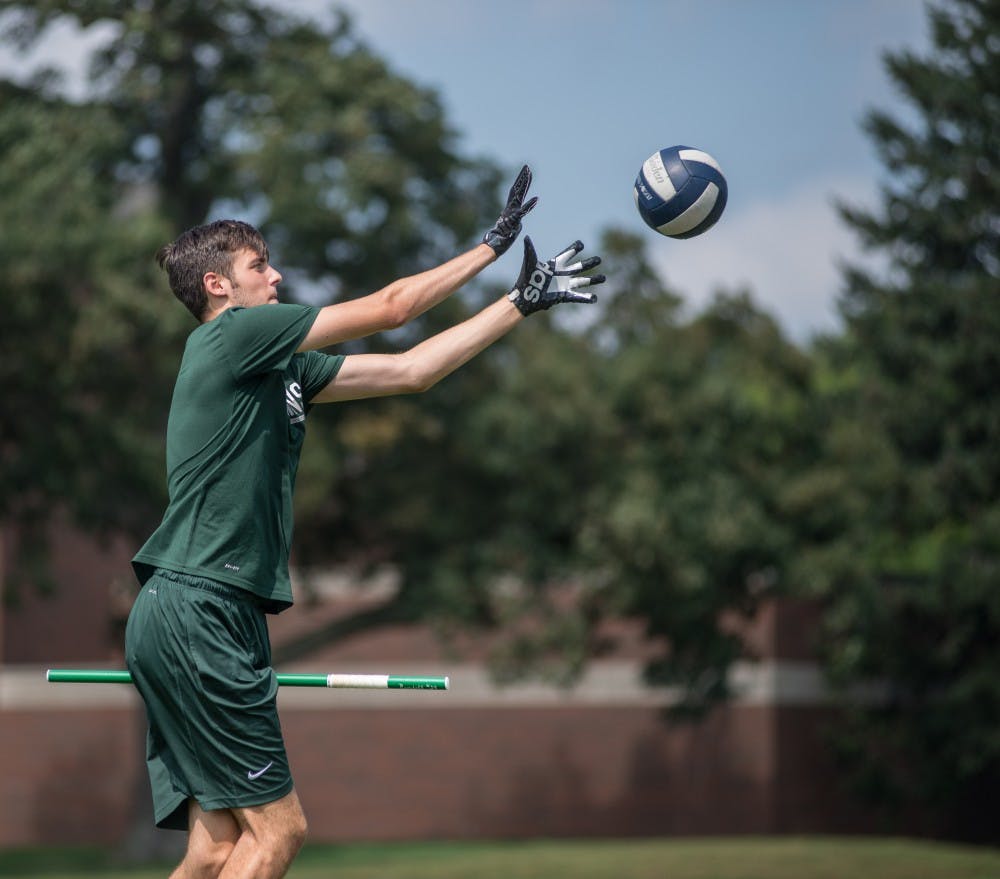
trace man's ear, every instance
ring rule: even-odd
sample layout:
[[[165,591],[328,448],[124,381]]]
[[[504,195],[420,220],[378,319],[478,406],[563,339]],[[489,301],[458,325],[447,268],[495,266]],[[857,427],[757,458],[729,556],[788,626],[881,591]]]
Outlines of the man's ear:
[[[210,296],[226,296],[226,291],[223,285],[224,275],[210,271],[205,273],[203,277],[203,286],[206,292]]]

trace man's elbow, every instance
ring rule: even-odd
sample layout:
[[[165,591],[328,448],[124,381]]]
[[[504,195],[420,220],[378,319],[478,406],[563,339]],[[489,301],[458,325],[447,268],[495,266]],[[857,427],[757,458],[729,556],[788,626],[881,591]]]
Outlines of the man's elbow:
[[[436,385],[440,379],[440,376],[424,375],[415,375],[407,380],[401,393],[410,394],[418,394],[426,392]]]
[[[406,324],[416,316],[412,310],[412,297],[407,296],[404,287],[399,281],[381,291],[381,318],[380,322],[385,330],[396,329]]]
[[[441,376],[430,370],[419,362],[410,359],[407,354],[399,355],[406,359],[399,381],[399,393],[408,394],[417,394],[425,392],[437,384]]]

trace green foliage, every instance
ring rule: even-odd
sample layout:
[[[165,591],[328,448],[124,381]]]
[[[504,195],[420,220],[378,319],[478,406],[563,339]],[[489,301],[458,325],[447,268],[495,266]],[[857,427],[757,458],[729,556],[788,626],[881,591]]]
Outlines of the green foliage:
[[[78,3],[67,0],[26,4],[1,2],[6,40],[26,49],[60,16],[85,26],[111,22],[110,35],[91,60],[89,94],[77,104],[59,97],[60,80],[54,71],[37,71],[28,88],[0,82],[0,178],[5,194],[0,210],[0,254],[8,268],[0,375],[6,392],[0,407],[4,462],[0,483],[0,519],[18,529],[20,567],[27,580],[44,576],[44,529],[54,510],[67,510],[83,527],[100,532],[124,529],[138,538],[154,524],[163,506],[162,439],[172,379],[190,321],[173,300],[151,258],[157,247],[191,225],[219,215],[240,215],[262,225],[286,278],[285,291],[315,301],[357,295],[455,252],[495,210],[499,172],[493,165],[459,156],[436,95],[397,76],[353,36],[349,20],[338,14],[322,28],[279,11],[229,0],[201,3]],[[457,313],[447,307],[430,319],[441,321]],[[404,344],[405,333],[381,344]],[[324,473],[337,465],[318,461]]]
[[[500,171],[491,163],[466,159],[455,150],[456,134],[447,124],[437,95],[397,75],[354,36],[349,18],[332,11],[330,23],[308,22],[278,9],[231,0],[197,3],[152,2],[139,5],[121,0],[86,5],[66,0],[27,4],[0,3],[10,17],[9,34],[28,44],[56,17],[69,16],[83,25],[113,22],[113,34],[91,62],[92,105],[111,110],[123,134],[116,171],[121,178],[154,186],[158,209],[175,232],[220,214],[247,216],[261,226],[286,277],[286,289],[325,299],[340,290],[353,296],[454,253],[494,214]]]
[[[832,678],[845,686],[876,680],[884,683],[888,699],[871,708],[857,707],[839,738],[842,752],[864,790],[889,802],[929,805],[955,834],[997,838],[984,796],[1000,784],[1000,625],[998,517],[1000,513],[1000,392],[996,379],[1000,371],[1000,166],[1000,4],[989,0],[957,0],[929,9],[935,53],[924,59],[906,51],[887,56],[887,70],[919,117],[909,126],[874,111],[866,125],[892,175],[878,211],[843,208],[844,217],[870,247],[885,252],[890,264],[885,276],[850,267],[842,306],[849,333],[820,352],[821,400],[830,420],[821,465],[797,486],[799,507],[821,505],[822,512],[806,518],[813,528],[799,561],[798,576],[827,602],[826,645]]]
[[[649,270],[640,238],[612,231],[601,244],[610,281],[602,287],[601,316],[588,330],[567,328],[549,314],[536,316],[510,337],[421,398],[368,401],[337,407],[336,425],[312,424],[312,448],[335,449],[336,469],[322,467],[310,451],[303,471],[334,474],[336,491],[305,491],[310,506],[297,535],[302,560],[360,547],[371,564],[391,561],[402,574],[401,603],[443,625],[483,625],[499,637],[494,669],[502,679],[534,674],[568,684],[608,645],[604,623],[615,615],[642,620],[659,657],[648,669],[651,681],[681,685],[689,709],[704,709],[726,695],[726,669],[743,649],[737,637],[718,628],[721,616],[751,614],[762,596],[778,589],[792,534],[778,502],[783,474],[809,458],[815,446],[803,422],[810,371],[808,360],[745,295],[722,297],[698,320],[681,322],[678,298]]]
[[[125,206],[112,174],[119,134],[115,120],[101,109],[75,106],[0,83],[0,186],[5,194],[0,206],[0,258],[5,266],[0,381],[5,391],[0,409],[3,467],[0,473],[0,519],[20,527],[22,569],[37,578],[44,570],[44,527],[55,509],[64,509],[92,529],[101,532],[147,528],[161,499],[162,472],[150,465],[154,454],[159,455],[172,366],[161,345],[176,327],[173,309],[143,294],[153,281],[146,262],[163,231],[154,218]],[[142,338],[152,345],[147,353],[139,343]]]
[[[728,694],[725,673],[742,651],[740,639],[719,625],[724,615],[751,616],[760,598],[780,587],[791,532],[776,501],[785,473],[793,472],[808,448],[808,436],[801,426],[808,375],[808,360],[782,337],[776,325],[744,295],[721,297],[701,316],[685,326],[669,321],[673,299],[665,294],[661,319],[646,319],[629,334],[632,343],[611,353],[601,367],[601,393],[612,410],[604,429],[611,429],[601,469],[611,475],[593,488],[582,539],[583,558],[601,575],[621,608],[643,620],[661,655],[646,670],[655,683],[683,685],[686,708],[704,708]]]

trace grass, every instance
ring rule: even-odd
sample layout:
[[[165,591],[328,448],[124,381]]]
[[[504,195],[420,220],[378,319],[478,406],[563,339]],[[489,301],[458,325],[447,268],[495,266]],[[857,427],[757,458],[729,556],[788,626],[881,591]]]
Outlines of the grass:
[[[438,843],[351,844],[336,846],[307,846],[288,873],[290,879],[488,879],[1000,879],[1000,850],[905,839],[822,837],[741,838]],[[119,879],[150,879],[167,875],[170,865],[129,867],[115,863],[108,853],[91,849],[0,851],[0,877],[32,877],[36,879],[79,879],[86,876],[104,876]]]

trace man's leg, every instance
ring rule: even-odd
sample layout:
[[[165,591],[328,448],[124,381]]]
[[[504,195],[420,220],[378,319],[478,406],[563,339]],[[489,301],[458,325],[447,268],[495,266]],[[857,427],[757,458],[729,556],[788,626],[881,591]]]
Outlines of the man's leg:
[[[204,811],[194,800],[190,800],[188,848],[184,858],[170,879],[223,879],[227,877],[254,877],[258,879],[279,879],[283,877],[305,839],[306,821],[296,794],[293,790],[288,796],[262,806]]]
[[[305,841],[307,830],[306,820],[295,790],[276,801],[260,806],[229,809],[241,832],[222,871],[218,874],[221,879],[234,879],[252,876],[261,879],[279,879],[285,875],[292,861]]]
[[[169,879],[214,879],[218,877],[232,853],[240,835],[240,828],[231,812],[227,809],[208,811],[203,810],[194,799],[188,801],[189,817],[188,845],[184,858]]]

